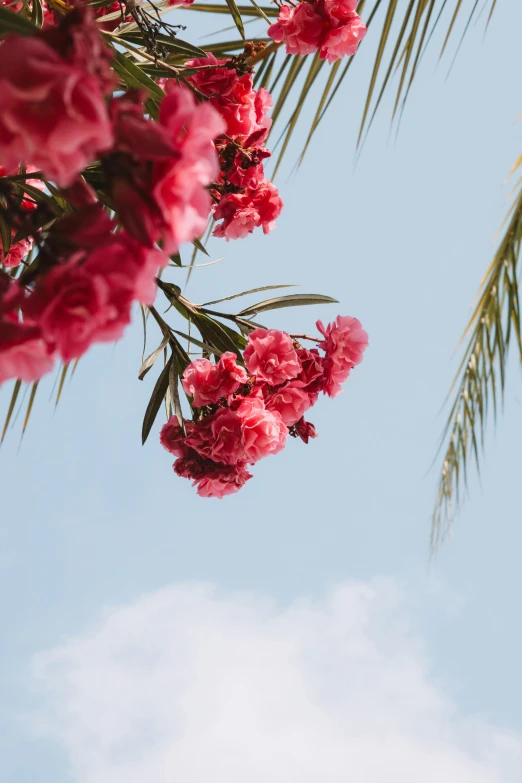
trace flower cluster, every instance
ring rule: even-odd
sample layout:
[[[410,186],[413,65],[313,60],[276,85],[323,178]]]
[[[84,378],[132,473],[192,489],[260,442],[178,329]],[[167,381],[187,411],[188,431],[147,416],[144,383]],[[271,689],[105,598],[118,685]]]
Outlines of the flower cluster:
[[[3,282],[0,291],[0,383],[12,377],[33,382],[52,369],[54,359],[58,356],[66,363],[83,355],[93,343],[118,340],[131,318],[131,308],[134,301],[152,302],[156,292],[154,280],[158,269],[168,260],[160,251],[143,246],[124,231],[114,232],[114,224],[97,204],[77,211],[72,218],[66,218],[58,223],[48,243],[53,252],[52,257],[42,256],[42,266],[49,264],[48,269],[42,269],[30,285],[23,285],[7,276],[0,278]]]
[[[318,52],[320,58],[331,63],[346,56],[354,55],[360,42],[366,33],[366,27],[356,12],[357,0],[301,0],[296,6],[281,5],[278,20],[268,28],[268,34],[275,42],[285,42],[287,54],[302,55]]]
[[[175,415],[162,427],[160,438],[163,447],[177,457],[173,467],[177,475],[192,479],[200,496],[221,498],[237,491],[252,477],[247,468],[265,457],[283,450],[288,435],[301,438],[305,443],[316,436],[314,426],[304,419],[304,415],[316,402],[320,392],[332,397],[337,395],[352,369],[361,362],[368,343],[367,335],[357,318],[338,316],[336,321],[326,327],[319,321],[317,326],[324,339],[317,339],[318,348],[309,350],[285,332],[258,328],[250,333],[243,357],[244,367],[239,364],[234,353],[223,353],[216,364],[207,359],[198,359],[189,364],[183,375],[182,384],[194,411],[194,419],[182,424]]]
[[[8,251],[5,254],[0,243],[0,266],[9,269],[13,269],[19,266],[27,257],[33,246],[33,240],[29,237],[16,241],[17,231],[15,225],[11,229],[11,238],[12,242]],[[37,205],[27,192],[21,200],[20,207],[23,212],[31,211],[36,209]],[[43,183],[38,179],[27,179],[26,184],[31,187],[43,190]],[[8,172],[0,165],[0,177],[5,177]],[[27,166],[27,174],[35,171],[35,167]]]
[[[215,201],[213,212],[214,219],[219,222],[214,231],[215,236],[223,237],[227,240],[245,237],[260,226],[265,234],[272,230],[283,206],[282,201],[276,188],[265,176],[263,162],[271,153],[264,147],[272,122],[268,114],[272,101],[270,94],[263,88],[256,91],[253,87],[252,76],[241,58],[226,60],[218,60],[209,52],[207,58],[188,61],[187,66],[202,69],[189,78],[191,82],[219,112],[225,123],[225,132],[216,142],[220,165],[220,176],[211,191]]]
[[[145,118],[143,112],[143,92],[130,93],[114,100],[111,109],[114,122],[115,141],[112,153],[103,159],[109,190],[123,225],[138,240],[150,246],[161,240],[166,253],[176,252],[180,244],[201,235],[206,226],[211,207],[211,197],[207,189],[219,174],[219,163],[213,140],[223,132],[225,126],[220,114],[208,103],[198,103],[188,89],[171,82],[167,86],[167,94],[161,103],[157,122]]]
[[[0,47],[0,163],[9,173],[17,169],[22,161],[44,171],[46,177],[65,187],[73,182],[77,174],[100,153],[109,149],[113,141],[112,127],[104,97],[112,93],[115,83],[110,64],[111,55],[101,40],[89,9],[78,9],[65,16],[60,26],[42,31],[33,37],[7,36]]]

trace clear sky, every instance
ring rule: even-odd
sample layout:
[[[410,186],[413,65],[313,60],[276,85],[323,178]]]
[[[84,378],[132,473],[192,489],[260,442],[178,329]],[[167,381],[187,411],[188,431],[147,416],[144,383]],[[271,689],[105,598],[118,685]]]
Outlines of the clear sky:
[[[277,182],[286,206],[273,234],[228,244],[214,240],[210,252],[227,260],[195,271],[186,294],[198,302],[268,283],[300,283],[303,290],[335,295],[341,305],[271,312],[264,321],[290,331],[312,331],[315,318],[333,319],[338,312],[359,317],[369,333],[371,346],[340,398],[320,400],[311,417],[320,435],[306,447],[298,441],[255,467],[255,477],[238,495],[219,501],[199,499],[187,481],[176,478],[154,430],[144,449],[140,444],[141,419],[155,378],[137,381],[142,345],[140,317],[118,345],[95,348],[80,364],[55,413],[42,390],[23,444],[13,431],[0,452],[2,491],[0,567],[2,627],[0,683],[0,783],[112,783],[228,781],[349,781],[353,783],[439,781],[514,783],[522,779],[522,723],[519,676],[522,641],[519,619],[522,578],[518,556],[522,545],[520,488],[522,404],[519,368],[512,364],[503,417],[488,432],[482,482],[470,481],[471,496],[434,564],[428,564],[429,524],[438,473],[430,467],[445,418],[440,409],[457,364],[453,352],[492,252],[509,189],[502,184],[521,148],[520,95],[522,8],[517,0],[499,3],[486,38],[482,21],[469,32],[448,80],[449,57],[437,70],[428,58],[413,88],[397,140],[389,131],[388,101],[355,168],[352,161],[373,51],[363,46],[352,74],[319,131],[301,170],[291,174],[302,140],[298,135]],[[11,390],[0,389],[0,404],[5,410]],[[152,330],[149,349],[160,340]]]

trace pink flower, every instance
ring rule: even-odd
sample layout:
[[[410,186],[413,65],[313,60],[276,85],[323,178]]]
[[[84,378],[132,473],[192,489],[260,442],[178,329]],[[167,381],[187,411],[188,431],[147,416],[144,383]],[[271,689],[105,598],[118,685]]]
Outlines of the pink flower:
[[[144,114],[144,104],[147,97],[146,90],[129,90],[122,96],[112,100],[110,107],[110,112],[114,125],[114,132],[115,136],[114,149],[119,152],[126,152],[142,160],[172,160],[181,156],[174,148],[172,135],[167,128],[146,118]]]
[[[210,428],[212,436],[212,442],[210,456],[214,461],[228,465],[234,465],[245,460],[245,454],[243,440],[243,424],[241,416],[236,412],[226,408],[220,408],[210,419]]]
[[[320,59],[326,59],[331,63],[345,56],[354,55],[360,42],[366,33],[366,27],[355,10],[357,4],[356,0],[304,0],[295,7],[282,6],[277,21],[268,28],[268,34],[277,42],[285,41],[287,54],[307,54],[318,51]]]
[[[208,416],[197,421],[186,421],[185,426],[186,430],[185,445],[191,452],[195,452],[201,457],[207,459],[212,459],[212,445],[213,437],[211,429],[211,425],[212,417]]]
[[[242,189],[255,189],[265,180],[263,163],[262,162],[265,158],[270,157],[270,152],[265,148],[243,149],[239,151],[238,150],[230,162],[229,156],[229,145],[226,145],[223,149],[220,156],[220,163],[223,175],[221,179]]]
[[[201,235],[205,229],[211,205],[211,199],[206,187],[217,179],[219,172],[218,157],[212,141],[224,131],[223,122],[214,108],[207,103],[197,104],[188,88],[176,87],[171,89],[160,105],[159,123],[168,131],[179,159],[173,162],[157,162],[154,167],[152,196],[157,204],[166,228],[163,236],[165,252],[174,252],[182,242],[189,241]]]
[[[346,56],[353,56],[356,52],[359,44],[366,34],[366,26],[358,15],[354,14],[353,19],[346,23],[330,30],[323,38],[319,52],[320,59],[326,59],[331,63]]]
[[[308,393],[313,394],[322,391],[324,384],[324,373],[323,358],[317,349],[298,348],[296,352],[302,368],[301,372],[298,376],[298,380],[302,382],[305,389]]]
[[[182,457],[186,456],[188,450],[184,443],[184,435],[176,416],[172,416],[168,421],[161,429],[160,438],[161,445],[168,451],[178,457]]]
[[[206,359],[195,359],[184,371],[182,381],[183,388],[187,394],[193,397],[193,404],[197,407],[217,403],[219,399],[234,393],[247,379],[246,373],[236,362],[236,355],[230,352],[226,352],[221,356],[217,365]]]
[[[244,352],[244,360],[250,374],[271,385],[276,386],[288,380],[296,377],[302,370],[290,336],[286,333],[273,329],[269,330],[258,328],[249,333],[248,342]]]
[[[286,54],[301,55],[313,53],[319,49],[319,42],[323,29],[323,19],[316,11],[316,3],[302,2],[292,9],[285,5],[281,6],[278,20],[268,28],[268,35],[276,42],[286,42]]]
[[[352,20],[356,11],[358,0],[318,0],[318,5],[321,9],[321,13],[330,21],[333,26],[338,26]]]
[[[228,240],[245,237],[257,227],[262,227],[265,234],[269,233],[275,226],[275,222],[283,207],[283,203],[275,186],[269,180],[264,180],[257,186],[240,193],[225,194],[214,209],[214,219],[217,221],[222,219],[223,222],[217,225],[213,232],[214,236],[224,237]]]
[[[104,277],[111,290],[113,297],[123,296],[126,302],[128,297],[146,304],[152,304],[157,293],[156,278],[160,268],[164,268],[168,261],[167,256],[160,251],[143,246],[127,235],[123,230],[116,234],[112,234],[103,245],[94,249],[85,262],[84,267],[92,274]]]
[[[88,252],[76,252],[67,262],[53,268],[37,281],[36,287],[23,306],[23,311],[40,326],[45,341],[55,347],[65,362],[80,357],[94,342],[105,342],[119,339],[130,320],[132,303],[137,297],[151,303],[155,291],[154,276],[164,256],[158,252],[141,246],[123,232],[106,235],[104,244]]]
[[[256,146],[260,146],[261,140],[264,140],[262,130],[268,132],[272,124],[272,120],[268,115],[268,110],[272,108],[273,102],[271,94],[266,89],[261,87],[255,94],[254,105],[256,116],[256,125],[250,133],[250,144],[247,146],[254,146],[253,137],[257,136]]]
[[[32,240],[28,239],[23,239],[18,242],[12,244],[7,254],[4,254],[0,242],[0,265],[2,265],[6,268],[14,268],[20,265],[22,261],[29,253],[32,247]],[[12,233],[14,237],[15,232]]]
[[[317,327],[325,339],[319,344],[326,354],[324,362],[326,382],[325,391],[330,397],[334,397],[342,391],[340,384],[346,380],[354,366],[362,362],[363,354],[368,345],[368,336],[358,319],[348,316],[338,316],[334,322],[325,328],[321,321],[317,321]]]
[[[14,321],[4,319],[0,321],[0,384],[9,379],[20,379],[26,382],[33,382],[39,380],[42,376],[51,371],[54,364],[54,357],[53,353],[43,340],[39,327],[33,324],[18,323]]]
[[[164,99],[159,123],[145,118],[143,105],[146,95],[144,91],[135,90],[111,102],[111,112],[114,122],[116,140],[114,149],[116,153],[126,152],[127,156],[118,154],[105,160],[104,167],[107,172],[111,195],[120,217],[128,232],[137,240],[150,246],[163,237],[170,252],[181,243],[201,233],[207,220],[211,204],[210,196],[205,188],[219,171],[216,156],[212,143],[214,132],[218,133],[221,127],[218,115],[208,106],[196,106],[190,93],[184,88],[173,87],[168,83],[169,96]],[[197,125],[198,116],[203,124],[198,135]]]
[[[278,413],[286,425],[290,426],[295,424],[311,406],[315,402],[307,392],[303,390],[302,385],[300,381],[290,381],[274,390],[268,393],[265,399],[266,408],[271,411]]]
[[[311,423],[304,420],[302,417],[295,425],[295,432],[298,437],[306,444],[308,443],[309,439],[317,437],[314,425]]]
[[[109,148],[112,142],[112,130],[103,96],[97,79],[81,67],[64,59],[39,36],[27,37],[12,35],[5,38],[0,47],[0,163],[9,171],[16,169],[21,161],[29,161],[44,172],[47,177],[65,186],[71,183],[77,174],[101,152]]]
[[[213,54],[208,53],[206,58],[199,58],[187,62],[186,67],[195,67],[217,65],[214,69],[206,67],[190,77],[190,81],[196,86],[198,90],[208,97],[211,103],[219,112],[225,121],[227,135],[233,138],[249,136],[262,130],[265,138],[272,121],[266,113],[272,104],[272,98],[263,87],[258,91],[254,90],[251,74],[238,75],[232,60],[217,60]]]
[[[242,401],[237,410],[237,414],[242,420],[243,436],[245,460],[250,463],[254,463],[271,454],[276,454],[284,448],[288,431],[286,426],[278,413],[271,412],[266,409],[261,399],[248,397]]]
[[[201,68],[198,72],[189,77],[193,85],[206,96],[213,100],[223,99],[229,97],[232,93],[238,82],[238,76],[236,70],[232,67],[226,67],[227,63],[231,63],[231,61],[223,60],[218,60],[211,52],[207,52],[207,57],[198,58],[187,61],[186,66],[190,68]],[[210,68],[211,65],[215,65],[215,68]]]
[[[216,365],[208,359],[203,358],[195,360],[188,365],[183,373],[182,382],[185,393],[193,398],[193,403],[196,407],[200,407],[217,402],[220,396],[219,391],[219,385],[220,377]]]
[[[211,474],[200,479],[194,483],[197,487],[197,494],[201,497],[215,497],[221,499],[225,496],[238,492],[252,476],[247,470],[244,464],[237,464],[233,466],[221,466]]]
[[[244,462],[231,466],[217,463],[209,459],[203,459],[193,452],[175,461],[173,468],[177,475],[186,478],[193,479],[193,486],[197,487],[198,496],[207,497],[215,497],[220,498],[236,492],[253,476],[247,471]]]
[[[105,279],[101,276],[91,274],[84,268],[77,265],[74,259],[65,265],[52,269],[40,282],[39,286],[27,302],[25,311],[38,322],[45,340],[51,345],[55,346],[65,362],[81,356],[92,344],[100,339],[99,332],[103,333],[108,324],[112,327],[110,331],[110,339],[120,336],[124,328],[130,321],[130,305],[133,297],[127,296],[125,306],[119,310],[114,306],[112,293]]]

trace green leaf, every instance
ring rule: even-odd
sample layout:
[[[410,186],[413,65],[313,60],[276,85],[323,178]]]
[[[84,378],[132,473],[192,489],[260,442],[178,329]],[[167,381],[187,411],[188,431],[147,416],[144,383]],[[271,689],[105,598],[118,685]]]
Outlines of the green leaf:
[[[62,393],[68,370],[70,366],[70,361],[69,363],[64,364],[61,375],[59,385],[55,402],[55,406],[57,406],[60,400]]]
[[[112,62],[114,70],[118,73],[124,82],[128,87],[135,88],[143,87],[157,100],[162,100],[165,95],[164,91],[139,67],[128,57],[115,49],[115,54]],[[152,102],[149,98],[146,105],[148,110],[155,116],[158,112],[153,100]]]
[[[249,307],[239,313],[240,316],[257,315],[258,313],[281,308],[298,306],[336,303],[339,301],[329,296],[314,294],[293,294],[263,301],[255,305]]]
[[[212,347],[213,353],[215,347],[217,355],[229,351],[234,352],[239,358],[246,342],[239,334],[223,324],[216,321],[204,313],[196,312],[193,317],[195,325],[200,332],[205,342]]]
[[[11,231],[9,225],[4,217],[0,211],[0,238],[2,246],[3,253],[6,254],[8,253],[11,246]]]
[[[4,441],[15,407],[22,383],[21,379],[15,382],[11,399],[3,429],[1,438],[0,443]]]
[[[29,183],[20,181],[13,181],[12,184],[16,192],[22,195],[27,194],[37,203],[45,204],[54,215],[59,216],[63,215],[63,209],[54,197],[42,191]]]
[[[208,252],[200,240],[201,239],[195,238],[192,242],[193,246],[199,251],[206,255],[207,257],[211,257],[210,256]]]
[[[158,378],[147,407],[144,418],[142,428],[142,444],[145,443],[155,420],[160,407],[169,387],[169,376],[172,360],[172,356],[170,357]]]
[[[206,51],[176,37],[163,34],[156,34],[155,39],[164,49],[183,56],[187,59],[192,58],[207,58]],[[134,31],[123,31],[116,36],[120,39],[143,46],[144,44],[143,34],[138,30]]]
[[[522,250],[522,183],[519,183],[514,203],[508,212],[508,220],[494,257],[484,277],[477,303],[462,339],[468,338],[466,348],[448,396],[454,394],[447,421],[442,434],[439,450],[445,447],[432,521],[431,544],[433,553],[449,529],[461,496],[461,487],[465,488],[468,465],[468,453],[472,454],[476,466],[479,467],[478,433],[482,444],[490,396],[495,417],[497,406],[497,394],[503,400],[510,347],[515,337],[519,360],[522,364],[522,339],[518,288]]]
[[[245,39],[245,35],[244,28],[240,13],[236,4],[234,0],[225,0],[231,13],[238,30],[242,38]]]
[[[172,331],[177,335],[182,337],[187,340],[191,343],[199,347],[208,352],[213,353],[217,352],[222,353],[207,343],[199,340],[192,335],[189,335],[183,332],[173,329]]]
[[[287,287],[297,287],[297,284],[281,284],[279,285],[271,285],[263,286],[248,290],[240,293],[236,293],[229,296],[203,303],[202,307],[203,306],[207,306],[230,300],[251,294],[263,291],[270,290],[279,289]]]
[[[24,434],[27,428],[32,410],[37,389],[38,389],[39,381],[32,384],[32,386],[25,417],[22,430],[22,435]]]
[[[41,28],[43,24],[44,15],[43,14],[43,9],[42,5],[41,0],[32,0],[31,21],[36,27]]]
[[[30,36],[35,34],[38,32],[38,28],[28,19],[20,14],[15,13],[13,10],[0,6],[0,36],[11,33],[15,33],[24,36]]]
[[[159,357],[162,351],[169,342],[168,336],[164,337],[162,341],[152,354],[149,355],[143,362],[140,368],[138,375],[139,380],[143,380],[143,379]]]
[[[179,376],[179,367],[178,358],[174,355],[173,355],[170,366],[169,377],[169,390],[172,403],[174,407],[174,411],[181,429],[185,434],[185,426],[182,412],[178,386]]]
[[[265,15],[269,17],[277,17],[279,14],[279,9],[273,6],[264,6],[254,7],[246,5],[237,5],[236,7],[239,13],[243,16],[260,16],[260,10]],[[209,12],[211,13],[226,14],[230,12],[222,5],[206,3],[194,3],[190,8],[191,11]]]

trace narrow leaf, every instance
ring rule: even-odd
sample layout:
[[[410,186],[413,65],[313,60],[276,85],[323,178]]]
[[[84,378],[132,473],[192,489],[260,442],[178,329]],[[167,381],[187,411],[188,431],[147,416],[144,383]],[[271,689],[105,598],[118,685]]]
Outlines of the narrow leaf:
[[[155,420],[163,399],[169,387],[169,374],[172,361],[172,356],[166,364],[157,380],[146,410],[142,427],[142,444],[145,443]]]
[[[143,380],[145,376],[152,367],[169,341],[169,337],[164,337],[162,341],[152,354],[149,355],[143,362],[140,368],[138,375],[139,380]]]
[[[240,13],[234,0],[225,0],[239,32],[242,38],[245,39],[245,33],[243,24]]]
[[[5,422],[0,441],[0,443],[4,441],[15,407],[22,383],[22,380],[17,380],[15,383]]]
[[[261,312],[282,308],[296,306],[336,303],[339,301],[331,297],[317,294],[296,294],[270,299],[249,307],[239,313],[240,316],[255,315]]]

